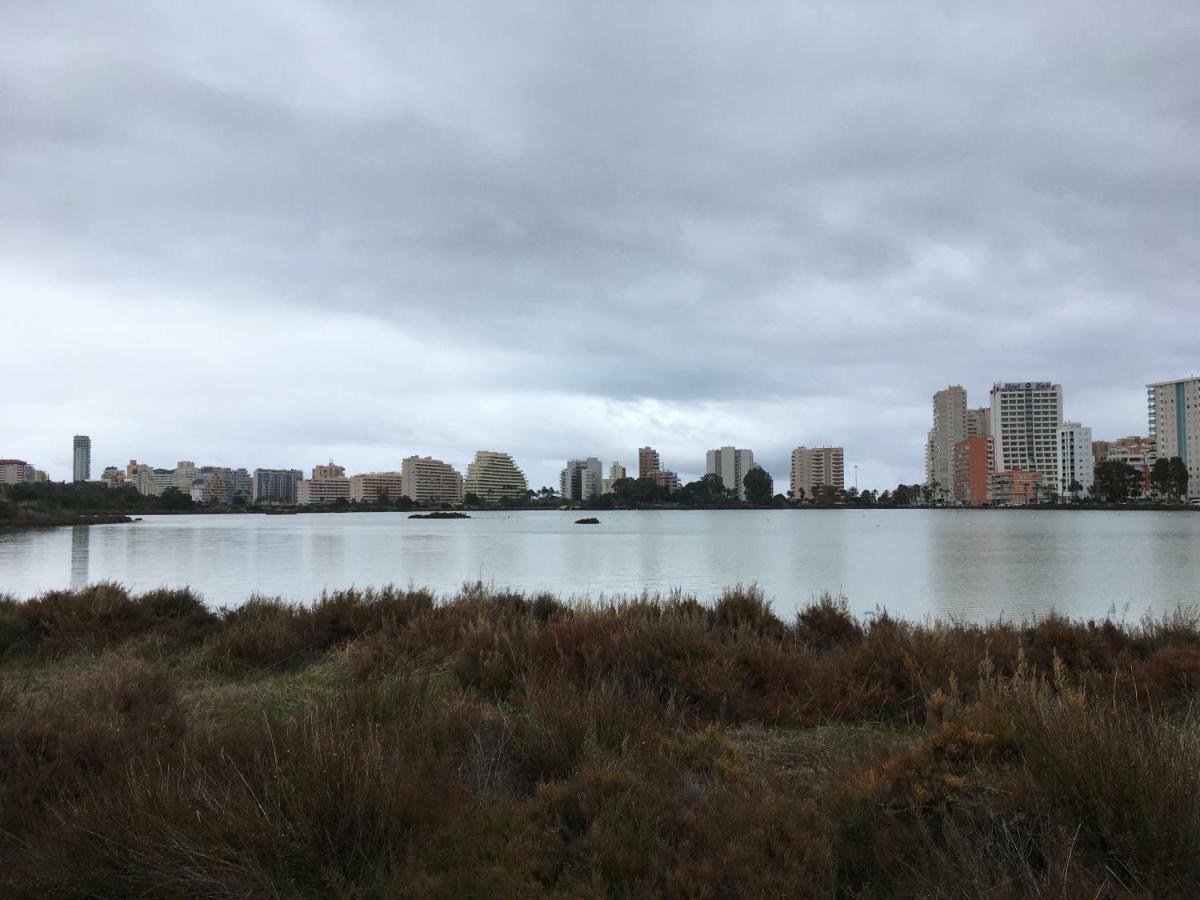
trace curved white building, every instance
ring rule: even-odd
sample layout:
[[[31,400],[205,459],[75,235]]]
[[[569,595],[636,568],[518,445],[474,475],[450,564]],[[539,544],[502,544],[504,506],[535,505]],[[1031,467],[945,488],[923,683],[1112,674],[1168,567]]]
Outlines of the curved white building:
[[[486,501],[498,501],[504,499],[520,499],[526,496],[528,489],[528,483],[525,476],[509,454],[491,451],[482,450],[477,452],[474,460],[469,464],[464,481],[464,492],[474,494]]]

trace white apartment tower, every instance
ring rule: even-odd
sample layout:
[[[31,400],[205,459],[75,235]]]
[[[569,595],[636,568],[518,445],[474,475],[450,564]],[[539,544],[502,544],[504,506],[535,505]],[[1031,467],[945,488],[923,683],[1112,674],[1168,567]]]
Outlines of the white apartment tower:
[[[1042,482],[1048,484],[1058,475],[1059,427],[1062,423],[1062,387],[1048,382],[1007,382],[994,384],[991,393],[991,427],[994,440],[995,470],[999,472],[1012,470],[1037,471]]]
[[[561,495],[564,501],[582,501],[600,495],[603,489],[603,469],[600,460],[594,456],[583,460],[576,459],[568,461],[560,476]]]
[[[724,487],[729,490],[735,490],[739,499],[745,500],[744,478],[754,465],[753,451],[746,449],[740,449],[730,446],[725,446],[718,449],[708,450],[706,460],[706,474],[715,474],[721,477]]]
[[[90,437],[83,435],[75,435],[73,439],[73,482],[85,482],[90,480],[91,448],[91,442]]]
[[[1179,456],[1189,471],[1188,498],[1200,498],[1200,376],[1156,383],[1147,386],[1148,402],[1149,437],[1155,440],[1157,457],[1168,459]]]
[[[1092,429],[1075,422],[1063,422],[1058,429],[1058,467],[1056,477],[1056,488],[1059,495],[1065,497],[1072,494],[1071,487],[1072,483],[1078,483],[1080,495],[1086,495],[1094,480],[1094,465],[1092,445]]]

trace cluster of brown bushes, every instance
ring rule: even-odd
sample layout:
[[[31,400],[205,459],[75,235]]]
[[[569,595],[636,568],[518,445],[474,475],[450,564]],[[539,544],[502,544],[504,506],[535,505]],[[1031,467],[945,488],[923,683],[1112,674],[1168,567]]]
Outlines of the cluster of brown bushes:
[[[419,590],[343,591],[302,607],[260,597],[215,613],[187,590],[160,590],[133,597],[116,585],[0,602],[0,890],[6,896],[394,895],[399,896],[1192,896],[1200,882],[1200,729],[1191,716],[1200,680],[1200,622],[1181,615],[1131,626],[1049,618],[1033,623],[918,625],[882,616],[861,620],[827,597],[784,622],[756,589],[732,589],[710,605],[682,595],[579,605],[470,585],[448,601]]]

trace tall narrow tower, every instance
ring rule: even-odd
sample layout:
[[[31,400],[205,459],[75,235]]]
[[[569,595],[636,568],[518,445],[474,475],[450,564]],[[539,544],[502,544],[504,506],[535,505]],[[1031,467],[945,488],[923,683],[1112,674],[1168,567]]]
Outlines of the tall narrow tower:
[[[73,482],[84,482],[90,480],[91,458],[91,442],[90,437],[83,435],[75,435],[73,439]]]

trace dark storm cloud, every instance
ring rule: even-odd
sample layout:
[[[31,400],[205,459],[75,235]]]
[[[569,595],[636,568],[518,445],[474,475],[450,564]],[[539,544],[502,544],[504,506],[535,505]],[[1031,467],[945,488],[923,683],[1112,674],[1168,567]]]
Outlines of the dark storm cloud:
[[[630,460],[638,444],[655,441],[675,467],[694,474],[710,445],[752,446],[782,480],[786,451],[797,443],[842,442],[868,485],[918,479],[931,392],[961,382],[981,404],[993,379],[1047,377],[1064,383],[1067,412],[1111,436],[1145,429],[1141,384],[1197,369],[1196,259],[1200,258],[1200,16],[1192,5],[1064,4],[966,8],[951,5],[471,4],[442,8],[387,4],[7,4],[0,37],[0,259],[6,308],[34,307],[59,340],[18,349],[12,368],[54,363],[42,391],[0,422],[1,451],[61,466],[73,430],[96,431],[104,463],[137,453],[161,464],[205,454],[305,465],[338,451],[352,468],[380,467],[418,449],[464,462],[478,445],[512,449],[544,483],[564,456],[591,453]],[[116,365],[88,337],[98,330],[123,347]]]

